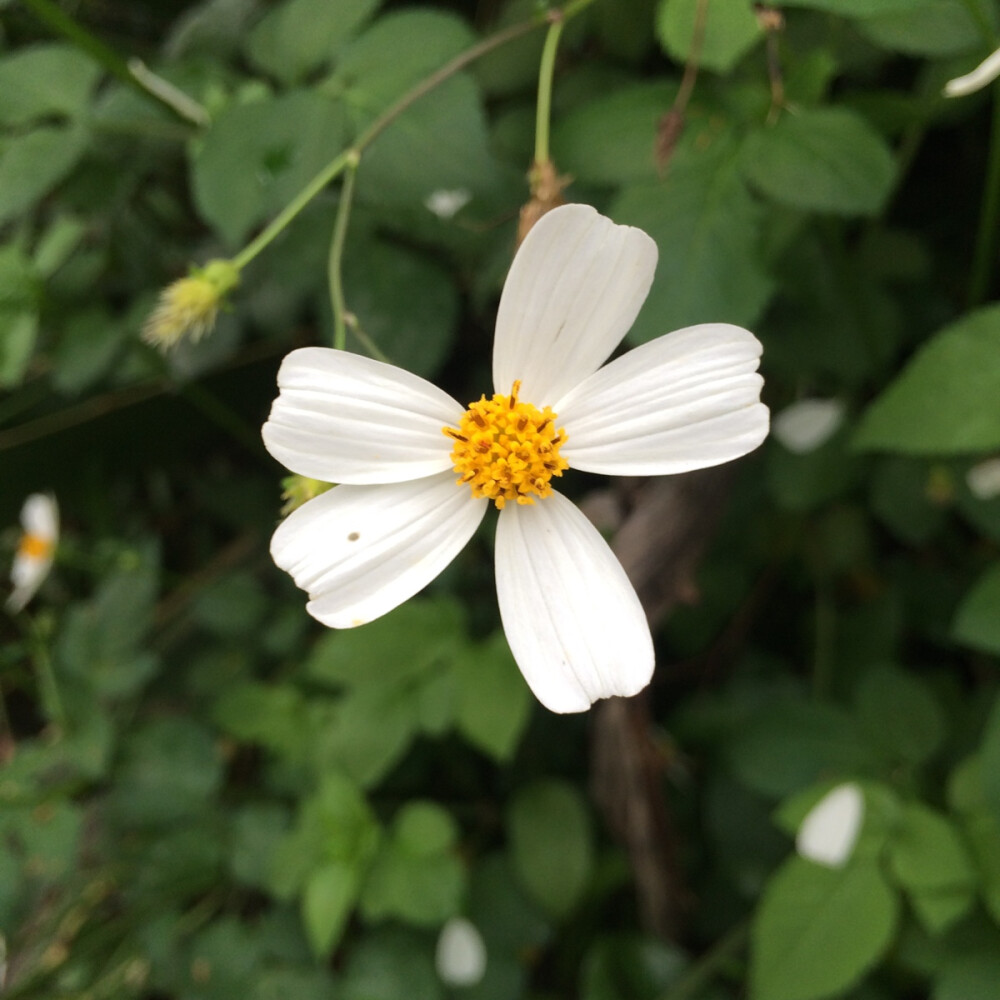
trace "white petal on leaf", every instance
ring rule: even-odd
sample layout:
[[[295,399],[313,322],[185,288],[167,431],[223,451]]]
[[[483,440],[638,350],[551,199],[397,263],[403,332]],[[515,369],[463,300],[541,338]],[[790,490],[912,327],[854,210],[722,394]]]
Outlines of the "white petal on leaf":
[[[820,800],[807,815],[800,826],[796,839],[796,851],[803,857],[825,866],[839,868],[846,864],[854,849],[864,817],[864,797],[860,787],[853,783],[845,783],[835,787]]]
[[[446,393],[425,380],[402,369],[352,353],[313,346],[291,352],[282,363],[278,377],[280,392],[262,432],[267,451],[294,473],[328,482],[358,484],[401,482],[439,473],[451,467],[449,439],[441,432],[444,425],[457,426],[464,409]]]
[[[943,89],[944,96],[952,98],[968,95],[985,87],[1000,75],[1000,48],[993,52],[974,69],[967,74],[947,81]]]
[[[522,381],[521,397],[539,407],[550,404],[595,370],[606,360],[631,326],[651,286],[658,256],[655,242],[639,229],[616,225],[590,207],[574,204],[553,209],[534,225],[515,256],[502,293],[497,318],[493,363],[494,390],[508,394],[515,379]]]
[[[978,500],[985,501],[993,499],[1000,496],[1000,457],[994,457],[985,460],[969,468],[966,474],[966,483],[971,494]]]
[[[842,424],[846,413],[846,407],[842,401],[835,399],[801,399],[791,404],[775,416],[772,427],[774,437],[787,449],[796,454],[806,454],[819,448],[833,436]]]
[[[572,467],[603,474],[648,476],[679,473],[720,464],[741,456],[759,446],[768,433],[769,413],[759,399],[763,381],[757,370],[762,346],[749,331],[727,324],[705,324],[676,331],[645,344],[621,356],[583,381],[553,406],[568,438],[560,453]]]
[[[474,924],[466,918],[454,917],[447,921],[440,932],[435,952],[435,965],[440,979],[448,985],[462,987],[476,985],[484,976],[487,963],[487,950],[482,936]]]
[[[275,564],[291,574],[297,585],[309,593],[308,612],[328,627],[351,628],[376,619],[420,591],[446,567],[470,539],[484,515],[488,500],[474,500],[466,487],[457,487],[453,471],[419,480],[373,486],[339,486],[313,499],[292,513],[276,530],[270,547]]]
[[[622,567],[606,542],[578,508],[557,492],[531,506],[507,505],[500,513],[496,536],[496,578],[501,619],[512,653],[532,691],[543,705],[555,712],[581,712],[602,697],[634,695],[648,684],[654,667],[654,653],[648,625],[641,604]]]

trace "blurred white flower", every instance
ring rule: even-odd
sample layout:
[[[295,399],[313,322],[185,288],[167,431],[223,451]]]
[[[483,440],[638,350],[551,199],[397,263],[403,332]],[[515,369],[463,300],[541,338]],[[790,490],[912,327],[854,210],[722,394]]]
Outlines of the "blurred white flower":
[[[983,461],[969,468],[966,474],[966,482],[970,492],[976,499],[986,501],[1000,496],[1000,457],[994,457]]]
[[[864,819],[864,797],[861,789],[856,783],[845,783],[835,787],[822,798],[805,817],[799,828],[796,839],[796,849],[800,856],[828,867],[839,868],[847,863],[854,849]]]
[[[32,494],[25,501],[20,516],[23,532],[12,564],[11,579],[14,588],[6,603],[7,610],[12,613],[22,610],[38,590],[50,571],[59,534],[59,519],[58,508],[55,498],[49,494]]]
[[[447,985],[461,987],[474,985],[482,979],[487,965],[487,950],[480,932],[468,919],[457,917],[446,922],[442,929],[437,942],[435,960],[438,977]]]
[[[1000,76],[1000,49],[997,49],[969,73],[948,81],[943,90],[944,96],[953,98],[968,95],[984,87]]]
[[[836,399],[804,399],[791,404],[775,416],[772,423],[773,436],[786,448],[796,454],[803,454],[816,450],[830,439],[842,424],[846,410],[844,403]]]
[[[605,475],[640,476],[666,475],[722,464],[755,449],[767,435],[769,415],[761,401],[760,342],[745,329],[720,323],[690,327],[653,340],[600,367],[628,331],[651,286],[657,258],[656,244],[641,230],[616,225],[586,205],[567,205],[548,212],[531,230],[514,258],[499,304],[493,359],[494,394],[464,407],[442,390],[402,369],[343,351],[314,347],[292,351],[277,375],[280,390],[262,434],[268,451],[295,474],[340,484],[293,511],[272,536],[271,555],[309,593],[308,612],[329,627],[350,628],[377,619],[420,591],[452,561],[471,538],[492,502],[500,511],[496,535],[496,579],[501,621],[515,659],[536,697],[553,712],[582,712],[599,698],[634,695],[648,684],[654,667],[653,645],[644,611],[621,565],[596,528],[552,483],[568,466]]]
[[[441,189],[433,192],[425,199],[424,205],[432,213],[442,219],[449,220],[471,200],[471,193],[464,189],[447,190]]]

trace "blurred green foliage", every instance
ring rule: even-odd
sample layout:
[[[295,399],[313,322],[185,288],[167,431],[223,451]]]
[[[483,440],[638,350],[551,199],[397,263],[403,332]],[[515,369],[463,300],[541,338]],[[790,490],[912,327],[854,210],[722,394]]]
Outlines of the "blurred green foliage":
[[[503,641],[492,592],[489,538],[479,537],[426,593],[361,631],[325,633],[266,555],[283,474],[258,443],[280,358],[295,345],[330,342],[333,323],[327,266],[339,188],[328,185],[247,270],[211,336],[161,356],[138,337],[159,291],[194,265],[233,254],[396,101],[479,40],[534,17],[536,24],[430,89],[363,150],[343,265],[350,349],[382,353],[470,400],[487,385],[493,315],[528,186],[543,19],[529,0],[426,5],[360,0],[0,3],[0,437],[4,474],[0,544],[12,556],[23,497],[53,489],[65,520],[56,569],[28,610],[0,621],[0,913],[8,998],[177,1000],[543,1000],[821,1000],[993,1000],[1000,995],[1000,491],[983,490],[968,472],[1000,450],[1000,316],[996,296],[1000,137],[990,91],[947,102],[942,84],[974,67],[1000,40],[996,0],[790,0],[763,10],[744,0],[595,0],[567,23],[555,76],[551,149],[569,196],[652,234],[661,254],[654,288],[628,339],[638,344],[679,326],[713,320],[749,325],[764,343],[765,399],[776,413],[803,399],[836,400],[844,421],[806,449],[773,439],[741,466],[724,517],[697,571],[697,593],[657,630],[658,670],[648,697],[657,782],[640,793],[667,808],[681,919],[670,940],[654,933],[635,901],[644,881],[594,796],[590,719],[551,716],[533,702]],[[834,869],[797,856],[791,842],[806,813],[831,787],[850,779],[864,791],[865,821],[850,861]],[[467,916],[482,935],[488,962],[478,983],[451,986],[434,963],[441,926]],[[668,125],[689,58],[699,65],[679,132]],[[59,34],[51,9],[79,18],[86,37]]]

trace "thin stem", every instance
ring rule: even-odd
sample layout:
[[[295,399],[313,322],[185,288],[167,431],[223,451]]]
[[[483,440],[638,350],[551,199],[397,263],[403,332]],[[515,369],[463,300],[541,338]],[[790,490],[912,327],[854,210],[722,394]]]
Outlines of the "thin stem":
[[[347,330],[346,317],[346,307],[343,289],[342,270],[342,260],[354,191],[355,182],[360,156],[355,156],[347,165],[344,176],[330,250],[328,266],[329,287],[334,321],[333,347],[338,350],[345,350]]]
[[[716,976],[721,969],[744,948],[749,934],[749,921],[744,921],[734,927],[693,964],[686,971],[661,998],[661,1000],[686,1000],[699,994]]]
[[[38,681],[42,704],[51,722],[55,722],[63,733],[66,728],[66,717],[56,678],[53,670],[46,639],[38,622],[31,617],[28,626],[28,644]]]
[[[535,29],[542,23],[537,17],[500,31],[468,49],[419,83],[379,116],[358,138],[352,146],[343,151],[321,170],[292,200],[272,222],[231,261],[240,271],[275,239],[314,197],[318,194],[354,160],[390,125],[415,102],[447,79],[490,51]]]
[[[200,127],[208,122],[207,111],[186,95],[180,95],[184,100],[178,100],[179,91],[142,66],[144,72],[135,72],[125,59],[77,22],[51,0],[23,0],[24,5],[32,11],[37,18],[58,34],[69,40],[121,81],[165,107],[173,114],[182,120]],[[150,85],[153,77],[160,83],[155,86]],[[163,85],[170,88],[170,97],[163,89]]]
[[[991,278],[996,264],[996,241],[1000,210],[1000,84],[994,84],[992,89],[993,111],[987,169],[978,230],[971,272],[968,300],[970,307],[978,306],[988,298]]]
[[[559,41],[565,25],[565,17],[557,11],[553,16],[545,41],[540,62],[536,117],[535,147],[534,162],[538,164],[548,163],[550,159],[549,145],[552,87],[555,64]]]
[[[348,314],[347,318],[351,333],[365,349],[371,357],[390,364],[390,359],[378,346],[368,333],[366,333],[359,323],[356,316]]]

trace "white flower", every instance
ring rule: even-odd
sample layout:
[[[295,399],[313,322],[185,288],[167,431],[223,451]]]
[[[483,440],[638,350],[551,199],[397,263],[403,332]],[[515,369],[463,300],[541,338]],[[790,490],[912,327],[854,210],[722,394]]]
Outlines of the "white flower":
[[[473,986],[481,980],[485,972],[487,961],[487,951],[482,937],[475,925],[465,918],[452,918],[444,925],[438,938],[435,955],[435,963],[439,978],[447,985],[459,987]]]
[[[1000,48],[993,52],[971,72],[962,76],[948,81],[943,90],[944,97],[956,97],[965,96],[985,87],[1000,75]]]
[[[851,857],[860,831],[864,815],[864,798],[861,788],[855,783],[845,783],[835,787],[822,798],[806,816],[799,828],[796,840],[796,849],[800,856],[825,866],[836,868],[843,867]]]
[[[32,494],[26,499],[21,511],[22,536],[11,568],[11,580],[14,588],[6,603],[7,610],[12,613],[22,610],[37,591],[50,571],[59,534],[59,522],[58,507],[54,497],[48,494]]]
[[[994,457],[985,460],[969,468],[966,474],[966,482],[970,492],[976,499],[986,501],[1000,496],[1000,457]]]
[[[547,213],[533,228],[514,258],[499,304],[493,358],[494,397],[464,407],[432,384],[399,368],[353,354],[324,348],[301,348],[286,356],[278,375],[280,394],[262,431],[267,450],[294,473],[341,484],[293,512],[272,537],[271,556],[310,595],[307,611],[329,627],[351,627],[373,621],[418,592],[450,563],[474,533],[492,499],[501,508],[496,535],[496,578],[501,619],[513,654],[535,696],[553,712],[583,711],[599,698],[638,693],[650,680],[655,657],[642,606],[614,554],[586,517],[548,482],[567,466],[601,474],[643,476],[679,473],[727,462],[756,448],[768,433],[768,410],[758,401],[762,382],[756,371],[762,346],[748,331],[722,323],[692,327],[655,339],[600,368],[630,327],[652,283],[658,251],[642,231],[614,224],[585,205],[567,205]]]
[[[791,404],[775,416],[772,427],[774,437],[786,448],[796,454],[804,454],[816,450],[830,438],[842,424],[845,414],[844,403],[835,399],[803,399]]]
[[[433,214],[444,220],[449,220],[469,202],[472,196],[470,192],[464,189],[457,189],[453,190],[439,189],[428,195],[424,202],[425,207]]]

